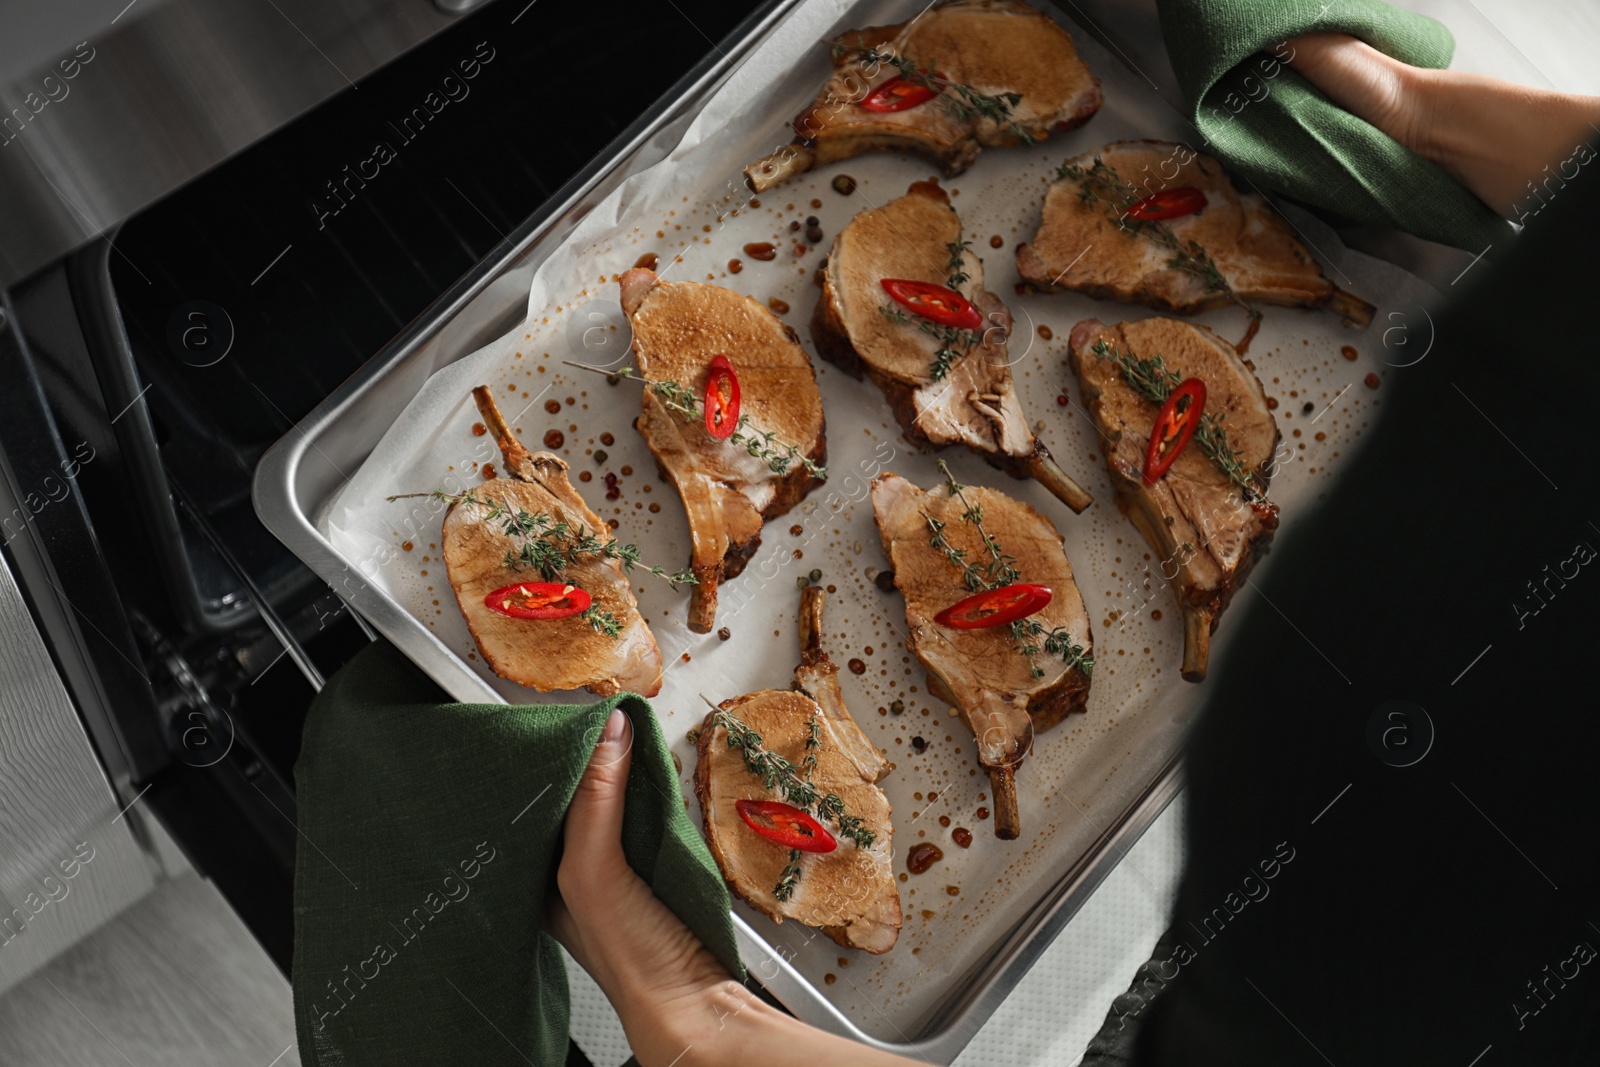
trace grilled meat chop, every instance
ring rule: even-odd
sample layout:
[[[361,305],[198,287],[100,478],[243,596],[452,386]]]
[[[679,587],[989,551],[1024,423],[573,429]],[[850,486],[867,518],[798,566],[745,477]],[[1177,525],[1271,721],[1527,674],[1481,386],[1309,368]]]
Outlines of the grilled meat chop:
[[[1013,320],[1002,301],[984,288],[982,260],[963,246],[961,221],[937,182],[916,182],[905,196],[860,213],[837,235],[823,274],[823,291],[810,323],[813,340],[820,355],[860,379],[864,372],[884,393],[910,440],[938,447],[958,442],[1017,477],[1034,477],[1077,513],[1083,511],[1093,499],[1057,465],[1042,442],[1033,436],[1014,387],[1006,340]],[[979,340],[935,379],[935,354],[942,342],[923,327],[927,320],[895,321],[879,308],[902,314],[879,283],[883,278],[924,281],[956,289],[982,312],[986,323]]]
[[[1048,186],[1040,228],[1032,240],[1016,248],[1020,278],[1041,290],[1077,290],[1096,298],[1139,304],[1188,315],[1235,301],[1329,309],[1362,328],[1370,323],[1375,308],[1332,284],[1285,220],[1256,192],[1239,191],[1218,161],[1182,145],[1153,141],[1118,141],[1069,160],[1064,170],[1075,169]],[[1143,222],[1125,213],[1130,206],[1149,197],[1184,189],[1199,190],[1206,205],[1196,213]],[[1224,284],[1206,276],[1203,262],[1194,271],[1171,265],[1176,250],[1155,236],[1162,229],[1187,249],[1192,241],[1209,256]]]
[[[895,582],[905,599],[910,648],[926,668],[930,691],[957,708],[976,738],[978,757],[993,786],[996,836],[1012,840],[1021,831],[1014,774],[1031,749],[1035,732],[1047,730],[1087,705],[1092,649],[1090,622],[1056,527],[1032,508],[993,489],[966,485],[958,496],[944,490],[926,491],[892,472],[874,479],[872,493],[875,518]],[[932,543],[929,519],[942,524],[943,538],[968,561],[981,568],[991,559],[978,527],[964,518],[970,506],[981,511],[982,529],[1012,558],[1023,582],[1044,585],[1055,593],[1048,605],[1032,618],[1048,630],[1060,627],[1082,651],[1065,657],[1045,653],[1019,654],[1017,638],[1008,626],[959,630],[937,624],[936,614],[972,594],[961,568]]]
[[[947,0],[901,24],[850,31],[831,41],[834,71],[814,102],[793,121],[795,141],[744,169],[749,186],[758,194],[812,168],[875,150],[906,151],[927,157],[952,177],[969,167],[982,147],[1012,145],[1028,139],[1043,140],[1050,132],[1072,130],[1089,120],[1101,105],[1100,85],[1077,55],[1071,37],[1052,19],[1026,3],[1003,0]],[[904,74],[886,55],[916,67],[912,82],[941,90],[938,96],[904,110],[876,111],[862,105],[874,90]],[[1014,103],[1007,94],[1020,94]]]
[[[616,637],[597,631],[581,616],[547,620],[514,619],[489,609],[484,600],[489,592],[522,581],[543,581],[538,573],[506,566],[522,550],[523,540],[507,532],[495,508],[548,516],[554,521],[567,523],[576,534],[593,533],[609,542],[611,532],[578,495],[566,477],[567,463],[549,452],[528,453],[505,422],[487,387],[474,388],[473,398],[502,451],[504,476],[472,488],[469,499],[452,503],[443,518],[442,551],[448,577],[469,628],[486,663],[501,677],[540,691],[586,689],[605,697],[627,689],[650,697],[660,692],[663,661],[652,634],[639,612],[629,581],[617,560],[582,556],[563,567],[560,580],[589,592],[593,605],[613,615],[622,628]]]
[[[1076,325],[1070,335],[1070,362],[1082,386],[1090,415],[1105,444],[1107,466],[1116,487],[1119,505],[1136,525],[1161,561],[1161,576],[1172,585],[1184,617],[1186,639],[1181,675],[1192,682],[1204,679],[1209,655],[1209,638],[1229,600],[1278,527],[1278,508],[1265,499],[1271,464],[1280,435],[1258,377],[1231,345],[1207,328],[1171,319],[1153,318],[1109,326],[1091,318]],[[1142,477],[1149,439],[1161,407],[1129,385],[1117,362],[1123,354],[1145,361],[1157,355],[1178,378],[1199,378],[1206,384],[1205,412],[1220,416],[1227,443],[1252,484],[1248,489],[1232,478],[1192,439],[1153,487],[1145,487]]]
[[[702,420],[674,410],[656,390],[647,386],[637,427],[664,473],[673,481],[685,505],[692,540],[691,561],[695,578],[687,624],[693,632],[708,633],[713,626],[719,582],[737,576],[757,549],[764,520],[784,513],[822,482],[805,463],[822,464],[826,456],[823,413],[814,370],[794,331],[754,299],[711,284],[662,282],[650,269],[634,268],[620,277],[622,308],[630,319],[639,371],[649,383],[675,382],[700,398],[714,357],[725,354],[734,364],[741,387],[741,427],[734,439],[711,438]],[[799,451],[776,472],[775,461],[752,453],[765,447],[769,455],[785,453],[790,445]],[[764,447],[752,441],[762,432],[775,435]]]
[[[779,923],[788,918],[818,928],[839,944],[879,955],[894,947],[901,923],[900,901],[891,865],[891,806],[875,784],[891,766],[854,723],[840,698],[835,669],[819,646],[823,590],[808,587],[801,616],[801,664],[795,671],[796,691],[765,690],[725,701],[719,706],[758,734],[763,747],[802,769],[811,722],[819,723],[820,741],[810,779],[820,796],[838,795],[847,814],[863,819],[876,839],[865,849],[840,833],[836,850],[826,853],[802,853],[797,862],[801,873],[792,895],[780,901],[774,891],[791,859],[787,848],[757,834],[746,825],[734,806],[739,799],[785,799],[781,790],[768,790],[746,764],[741,749],[729,746],[727,729],[708,714],[698,740],[695,791],[702,810],[708,845],[733,893]]]

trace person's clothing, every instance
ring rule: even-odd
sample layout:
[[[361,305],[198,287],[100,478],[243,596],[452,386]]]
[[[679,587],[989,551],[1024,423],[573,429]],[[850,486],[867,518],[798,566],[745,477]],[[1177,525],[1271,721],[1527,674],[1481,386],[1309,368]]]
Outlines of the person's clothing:
[[[1600,486],[1589,432],[1600,387],[1600,343],[1589,315],[1600,239],[1600,182],[1586,146],[1543,192],[1548,205],[1513,244],[1466,271],[1436,317],[1374,322],[1365,340],[1395,365],[1381,376],[1379,413],[1353,460],[1313,513],[1293,517],[1264,570],[1242,590],[1221,625],[1234,631],[1226,661],[1217,663],[1187,752],[1189,857],[1171,930],[1135,986],[1113,1009],[1090,1064],[1118,1062],[1119,1035],[1136,1030],[1139,1067],[1237,1065],[1593,1064],[1600,1050],[1600,861],[1600,787],[1593,764],[1600,742],[1590,658],[1600,656]],[[1302,421],[1297,411],[1281,419],[1286,438]]]

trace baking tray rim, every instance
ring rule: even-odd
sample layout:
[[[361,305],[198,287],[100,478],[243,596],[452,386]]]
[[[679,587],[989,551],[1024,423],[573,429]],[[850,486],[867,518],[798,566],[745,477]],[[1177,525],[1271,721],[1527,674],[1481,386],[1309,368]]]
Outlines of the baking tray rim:
[[[505,703],[505,699],[475,673],[465,669],[439,638],[383,590],[367,584],[316,526],[314,517],[347,478],[323,448],[330,428],[372,424],[361,448],[338,454],[354,466],[363,463],[399,411],[387,418],[361,419],[363,408],[380,402],[376,395],[403,368],[422,372],[417,385],[441,367],[476,350],[476,342],[429,367],[430,346],[486,297],[489,285],[521,266],[535,265],[563,224],[569,230],[622,179],[619,174],[672,122],[693,118],[719,85],[802,0],[768,0],[580,172],[269,449],[259,463],[252,484],[252,501],[262,523],[339,595],[459,701]],[[801,1020],[875,1048],[945,1065],[953,1061],[1182,787],[1180,756],[1173,756],[1132,804],[1110,819],[1105,829],[992,950],[961,979],[961,988],[925,1018],[943,1020],[914,1038],[894,1043],[867,1032],[832,1003],[791,964],[793,953],[767,939],[735,907],[732,919],[742,959],[753,976]],[[340,476],[315,479],[307,463],[315,455]],[[502,308],[480,326],[498,323],[513,309]]]

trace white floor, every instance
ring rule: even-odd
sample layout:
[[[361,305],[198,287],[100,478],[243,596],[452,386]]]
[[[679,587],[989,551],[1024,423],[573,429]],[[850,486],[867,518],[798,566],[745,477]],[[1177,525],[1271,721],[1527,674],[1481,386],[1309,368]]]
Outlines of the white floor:
[[[160,881],[155,890],[0,998],[0,1063],[10,1067],[232,1067],[299,1067],[288,983],[216,891],[192,872]]]

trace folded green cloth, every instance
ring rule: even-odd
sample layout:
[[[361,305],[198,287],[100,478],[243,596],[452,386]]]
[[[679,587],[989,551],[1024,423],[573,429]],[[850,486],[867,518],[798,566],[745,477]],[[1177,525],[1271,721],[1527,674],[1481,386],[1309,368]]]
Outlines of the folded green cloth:
[[[540,928],[560,851],[563,816],[612,708],[619,706],[632,718],[634,739],[622,834],[627,860],[733,974],[743,976],[729,914],[730,896],[702,838],[690,821],[661,728],[646,700],[627,694],[587,706],[458,705],[390,645],[380,641],[365,649],[330,681],[310,709],[295,773],[300,837],[295,879],[294,1005],[301,1060],[308,1067],[426,1064],[430,1067],[563,1064],[566,1058],[569,1010],[567,978],[556,942]]]
[[[1451,32],[1434,20],[1373,0],[1157,0],[1162,28],[1173,69],[1207,149],[1254,183],[1357,221],[1392,227],[1476,253],[1512,235],[1509,225],[1435,164],[1405,148],[1369,124],[1337,106],[1281,61],[1293,53],[1275,50],[1281,41],[1300,34],[1319,31],[1347,33],[1410,65],[1431,68],[1448,67],[1455,45]]]

